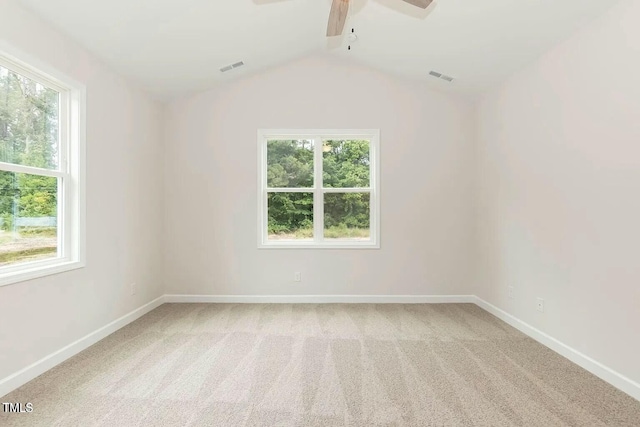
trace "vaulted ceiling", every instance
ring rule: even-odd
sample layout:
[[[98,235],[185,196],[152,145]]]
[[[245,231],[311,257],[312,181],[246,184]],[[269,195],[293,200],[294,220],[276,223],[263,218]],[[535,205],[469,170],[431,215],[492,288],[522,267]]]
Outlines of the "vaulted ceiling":
[[[344,56],[379,69],[417,79],[454,91],[476,93],[502,80],[539,56],[585,23],[612,7],[616,0],[437,0],[425,11],[398,0],[352,0],[346,32],[354,28],[358,38],[347,51],[348,37],[327,39],[324,34],[332,0],[18,0],[23,4],[78,41],[113,68],[159,97],[167,98],[212,87],[221,82],[287,62],[292,59],[321,51]],[[457,78],[452,84],[429,76],[431,69]],[[243,60],[247,65],[222,74],[219,68]]]

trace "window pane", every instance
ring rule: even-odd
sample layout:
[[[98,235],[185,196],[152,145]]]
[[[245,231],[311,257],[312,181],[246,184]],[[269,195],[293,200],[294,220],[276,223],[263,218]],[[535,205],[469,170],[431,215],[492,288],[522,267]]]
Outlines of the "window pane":
[[[0,267],[25,262],[57,257],[57,196],[58,182],[57,178],[20,173],[0,171]]]
[[[366,140],[323,140],[323,184],[325,187],[340,188],[355,188],[369,187],[370,183],[370,143]]]
[[[324,239],[370,240],[370,193],[324,193]]]
[[[4,162],[50,169],[56,169],[58,165],[59,105],[59,93],[36,82],[0,66],[0,162]]]
[[[313,187],[313,180],[314,154],[313,141],[307,140],[269,140],[267,143],[267,161],[268,165],[267,176],[267,186],[271,188],[302,188]]]
[[[268,236],[269,240],[313,240],[313,193],[268,193]]]

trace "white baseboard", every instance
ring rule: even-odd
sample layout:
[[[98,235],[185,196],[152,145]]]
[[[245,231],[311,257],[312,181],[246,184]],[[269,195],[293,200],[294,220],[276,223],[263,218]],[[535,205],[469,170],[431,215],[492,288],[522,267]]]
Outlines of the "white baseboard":
[[[610,384],[640,401],[640,384],[628,378],[556,339],[497,307],[485,301],[478,297],[475,297],[475,302],[478,306],[502,320],[542,344]]]
[[[5,378],[0,380],[0,397],[7,394],[82,351],[116,331],[163,304],[164,302],[164,295],[138,308],[97,330],[53,353],[45,357],[17,372]]]
[[[299,303],[376,303],[380,304],[389,303],[398,303],[407,304],[414,303],[419,304],[432,303],[475,303],[476,297],[471,295],[436,295],[432,296],[428,295],[165,295],[165,303]]]

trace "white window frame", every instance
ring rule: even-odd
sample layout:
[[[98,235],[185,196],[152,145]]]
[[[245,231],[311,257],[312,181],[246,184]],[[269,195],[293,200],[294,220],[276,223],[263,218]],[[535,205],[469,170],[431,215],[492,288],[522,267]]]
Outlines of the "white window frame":
[[[259,129],[258,135],[258,248],[263,249],[380,249],[380,187],[379,183],[380,171],[380,133],[379,129],[317,129],[313,130],[279,129]],[[323,188],[323,146],[322,141],[326,139],[361,139],[370,141],[370,186],[363,188]],[[314,141],[314,186],[307,188],[267,188],[267,141],[275,139],[288,140],[306,139]],[[310,241],[288,240],[268,240],[268,196],[269,192],[301,192],[314,194],[314,239]],[[323,236],[324,228],[324,194],[329,193],[367,192],[370,194],[370,239],[362,241],[331,239],[324,240]]]
[[[58,169],[44,169],[8,163],[0,163],[0,170],[12,172],[33,174],[58,178],[58,203],[57,221],[58,233],[58,256],[54,258],[0,267],[0,286],[7,285],[85,267],[85,247],[86,243],[85,230],[85,151],[86,129],[86,87],[39,60],[18,50],[6,43],[0,42],[0,65],[37,82],[60,93],[59,136],[59,162]]]

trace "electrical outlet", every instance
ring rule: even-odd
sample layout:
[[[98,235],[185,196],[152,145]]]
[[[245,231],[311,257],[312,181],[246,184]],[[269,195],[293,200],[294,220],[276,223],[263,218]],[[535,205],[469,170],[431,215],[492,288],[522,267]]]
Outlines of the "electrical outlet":
[[[537,311],[542,312],[544,312],[544,299],[540,298],[537,298]]]
[[[297,282],[301,282],[301,273],[299,272],[295,272],[294,275],[294,281]]]
[[[136,295],[137,287],[136,283],[131,283],[130,286],[130,292],[132,296],[135,295]]]
[[[508,289],[508,298],[510,299],[514,299],[515,297],[515,291],[513,286],[509,286]]]

